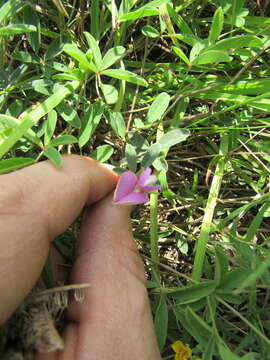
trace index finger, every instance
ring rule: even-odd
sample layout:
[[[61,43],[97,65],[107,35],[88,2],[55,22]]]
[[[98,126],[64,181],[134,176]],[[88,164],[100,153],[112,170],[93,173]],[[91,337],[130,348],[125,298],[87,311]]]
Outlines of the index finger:
[[[1,292],[0,323],[4,322],[10,313],[15,310],[19,303],[27,294],[37,280],[46,260],[49,248],[49,240],[61,233],[74,221],[85,204],[96,202],[110,192],[115,186],[117,179],[117,175],[99,163],[88,158],[73,155],[64,157],[63,167],[59,169],[54,167],[48,160],[10,174],[0,176],[0,275],[0,288],[6,290]]]

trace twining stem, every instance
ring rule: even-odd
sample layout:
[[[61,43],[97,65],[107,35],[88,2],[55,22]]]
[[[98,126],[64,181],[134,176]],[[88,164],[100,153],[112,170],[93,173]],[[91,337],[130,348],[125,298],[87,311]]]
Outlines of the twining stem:
[[[152,266],[152,275],[153,279],[159,282],[159,273],[157,264],[159,263],[158,244],[158,222],[157,217],[158,211],[157,213],[158,201],[158,194],[156,193],[151,193],[150,196],[150,240],[151,260],[153,261]]]
[[[220,149],[219,153],[220,157],[217,162],[215,171],[210,189],[203,220],[200,235],[197,243],[194,264],[192,274],[192,279],[198,281],[200,280],[202,273],[206,250],[207,244],[209,239],[209,235],[212,227],[212,223],[214,212],[216,206],[217,200],[219,193],[223,175],[225,164],[225,156],[228,150],[228,135],[223,133],[221,140]]]

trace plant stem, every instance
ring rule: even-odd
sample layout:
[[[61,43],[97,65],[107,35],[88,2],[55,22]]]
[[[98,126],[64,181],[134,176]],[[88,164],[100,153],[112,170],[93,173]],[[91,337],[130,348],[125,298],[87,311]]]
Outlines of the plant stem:
[[[157,263],[159,262],[158,245],[158,228],[157,213],[158,193],[151,193],[150,196],[150,240],[151,260],[153,261],[152,268],[152,276],[154,280],[159,282],[159,273]]]
[[[197,245],[192,275],[192,279],[198,281],[200,280],[202,274],[204,259],[205,259],[206,247],[209,239],[209,235],[212,227],[212,221],[222,180],[225,164],[225,155],[228,150],[228,135],[223,133],[221,140],[220,149],[219,154],[222,155],[217,162],[215,173],[212,182],[206,206],[200,234]]]

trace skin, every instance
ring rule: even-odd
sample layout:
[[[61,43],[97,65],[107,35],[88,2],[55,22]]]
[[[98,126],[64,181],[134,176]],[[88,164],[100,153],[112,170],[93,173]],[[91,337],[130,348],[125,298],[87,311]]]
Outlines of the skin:
[[[48,160],[0,177],[0,227],[1,231],[0,252],[0,324],[4,323],[26,296],[39,278],[49,250],[51,240],[66,230],[78,215],[84,206],[88,206],[77,248],[76,260],[71,273],[70,283],[90,283],[91,287],[86,289],[83,303],[72,303],[68,311],[69,323],[64,332],[65,346],[63,350],[45,354],[36,354],[35,360],[93,360],[102,359],[157,360],[161,359],[154,334],[152,318],[145,284],[144,269],[132,236],[130,224],[130,207],[113,205],[111,193],[119,177],[108,168],[91,159],[72,155],[64,157],[64,163],[62,169],[56,169]]]

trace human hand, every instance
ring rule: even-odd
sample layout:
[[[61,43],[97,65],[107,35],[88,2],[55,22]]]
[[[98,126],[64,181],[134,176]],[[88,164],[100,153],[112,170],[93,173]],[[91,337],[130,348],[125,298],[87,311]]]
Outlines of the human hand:
[[[157,360],[161,359],[156,342],[149,303],[144,283],[144,269],[132,237],[129,219],[130,207],[113,205],[111,195],[105,196],[112,191],[117,181],[117,175],[95,161],[77,156],[65,156],[63,168],[57,170],[50,162],[45,161],[10,174],[0,176],[0,227],[1,231],[0,252],[0,324],[3,324],[29,292],[38,279],[48,254],[50,241],[65,230],[79,214],[84,205],[92,205],[87,212],[78,245],[76,260],[71,273],[71,283],[90,283],[92,287],[85,289],[84,303],[72,303],[68,311],[69,322],[64,333],[65,346],[63,350],[45,354],[37,354],[35,360],[91,360],[102,359]]]

